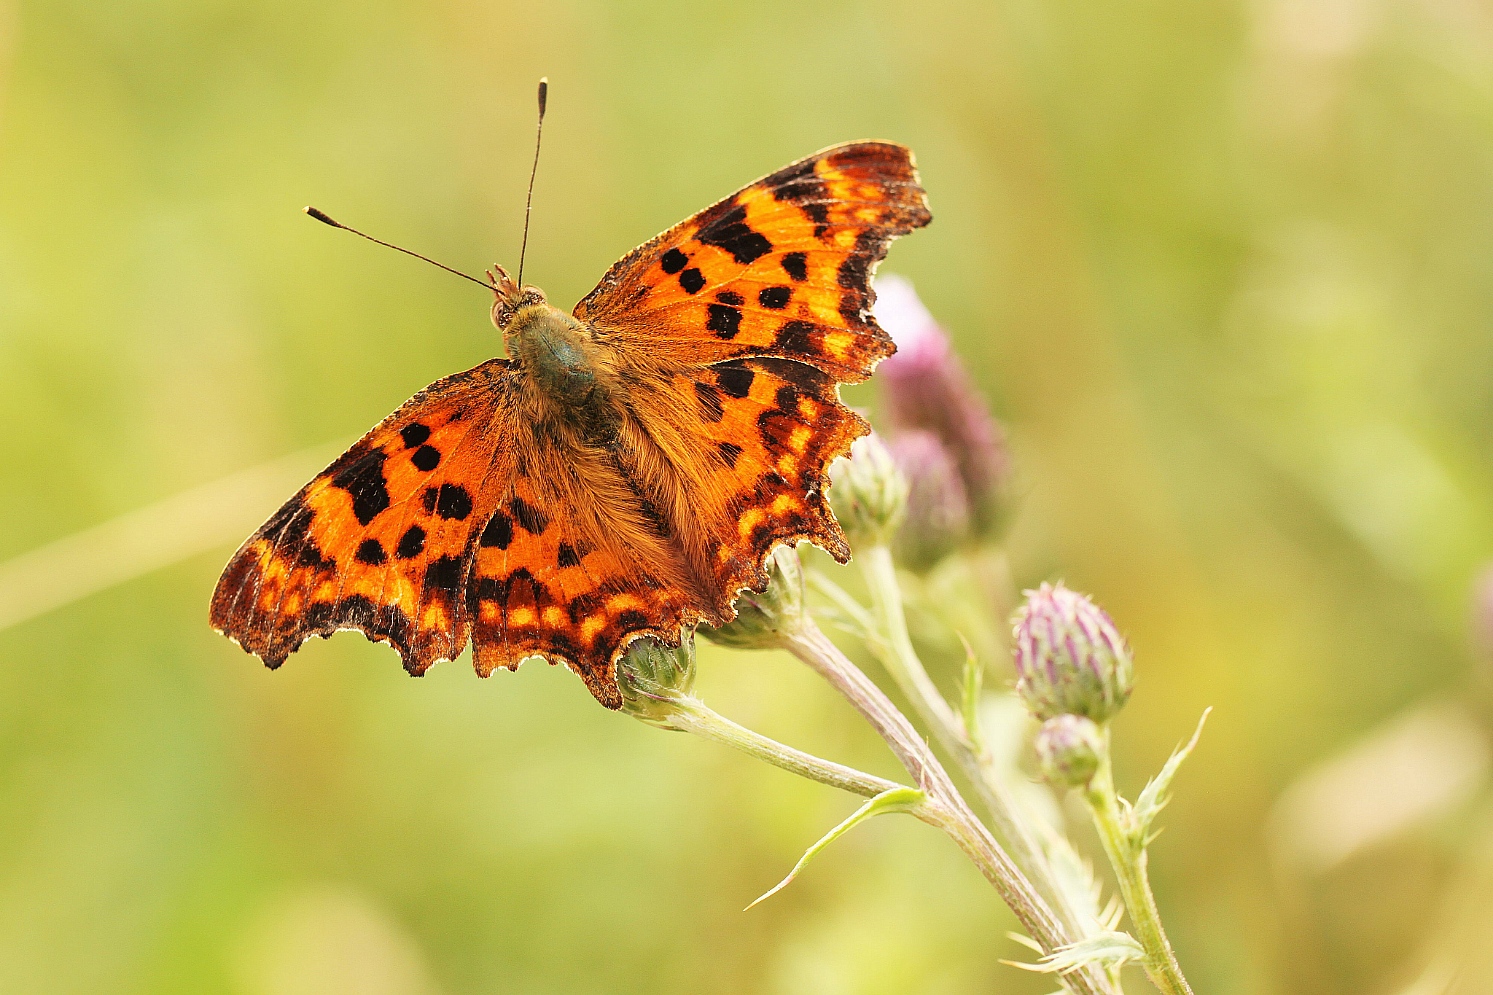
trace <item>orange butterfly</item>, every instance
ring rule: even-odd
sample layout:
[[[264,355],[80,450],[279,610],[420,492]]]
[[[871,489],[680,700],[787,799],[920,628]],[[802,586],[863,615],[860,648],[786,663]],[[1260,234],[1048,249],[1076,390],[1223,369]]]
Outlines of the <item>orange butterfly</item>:
[[[850,551],[824,500],[827,465],[869,427],[839,401],[838,383],[863,381],[895,347],[871,315],[870,277],[892,240],[931,220],[910,150],[892,142],[838,145],[792,163],[639,246],[616,263],[569,316],[496,267],[492,315],[509,355],[436,382],[412,397],[288,501],[233,556],[218,583],[210,608],[213,626],[275,669],[309,637],[351,628],[396,647],[412,675],[459,654],[471,638],[476,670],[484,676],[535,655],[568,665],[605,707],[621,707],[614,667],[631,640],[646,635],[677,646],[684,627],[730,621],[737,592],[767,584],[762,561],[774,544],[810,540],[844,562]]]

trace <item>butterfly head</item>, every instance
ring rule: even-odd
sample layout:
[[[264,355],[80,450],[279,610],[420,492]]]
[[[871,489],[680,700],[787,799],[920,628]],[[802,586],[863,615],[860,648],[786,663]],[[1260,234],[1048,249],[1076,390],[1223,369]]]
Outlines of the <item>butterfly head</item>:
[[[489,284],[495,295],[490,317],[496,328],[507,337],[515,315],[522,309],[535,306],[547,306],[547,300],[543,291],[537,287],[530,285],[521,287],[501,265],[496,265],[486,273]]]

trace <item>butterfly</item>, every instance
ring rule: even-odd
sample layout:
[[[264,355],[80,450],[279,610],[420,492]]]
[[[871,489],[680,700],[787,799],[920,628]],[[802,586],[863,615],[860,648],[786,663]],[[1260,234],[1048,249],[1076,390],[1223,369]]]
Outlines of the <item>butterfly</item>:
[[[503,335],[506,355],[428,385],[376,426],[282,506],[231,558],[213,593],[210,616],[214,628],[275,669],[308,638],[350,628],[396,648],[411,675],[458,656],[471,641],[475,668],[483,677],[536,656],[567,665],[608,709],[622,706],[615,668],[632,640],[647,636],[673,646],[692,625],[725,625],[742,588],[765,589],[764,559],[774,545],[808,540],[844,562],[851,552],[825,501],[826,467],[870,427],[839,400],[839,384],[863,381],[895,347],[872,316],[871,276],[892,240],[932,220],[912,154],[899,143],[869,141],[837,145],[791,163],[654,237],[620,258],[568,315],[499,267],[488,273],[494,323]]]

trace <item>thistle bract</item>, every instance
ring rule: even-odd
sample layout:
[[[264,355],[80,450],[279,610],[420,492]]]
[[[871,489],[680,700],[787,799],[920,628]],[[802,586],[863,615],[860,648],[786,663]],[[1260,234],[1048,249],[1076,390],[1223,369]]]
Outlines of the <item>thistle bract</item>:
[[[1086,786],[1098,770],[1104,746],[1103,733],[1093,721],[1081,715],[1064,714],[1047,720],[1040,728],[1034,740],[1039,769],[1045,781],[1056,786],[1079,788]]]
[[[764,566],[770,581],[763,592],[744,591],[735,602],[736,618],[731,622],[718,628],[700,626],[699,633],[717,644],[743,649],[773,648],[780,645],[782,635],[792,632],[801,625],[804,613],[803,581],[802,570],[796,549],[780,544],[767,556]]]
[[[855,440],[849,457],[837,459],[831,466],[832,485],[828,495],[831,508],[852,546],[889,543],[901,522],[906,508],[908,484],[882,440],[873,433]]]
[[[1032,714],[1043,721],[1062,714],[1082,715],[1099,723],[1107,722],[1127,701],[1133,687],[1133,668],[1130,650],[1109,616],[1086,596],[1064,588],[1043,583],[1038,590],[1026,591],[1027,601],[1015,615],[1013,637],[1013,654],[1017,678],[1016,690]]]
[[[693,636],[686,633],[679,647],[668,647],[649,637],[638,638],[630,644],[626,654],[619,663],[616,676],[623,699],[622,711],[644,721],[666,726],[677,701],[691,696],[695,674],[695,658]]]
[[[956,463],[937,435],[926,431],[910,431],[897,435],[888,442],[888,448],[908,483],[907,509],[895,542],[900,561],[912,569],[921,571],[931,567],[968,539],[970,531],[970,513],[968,497]]]

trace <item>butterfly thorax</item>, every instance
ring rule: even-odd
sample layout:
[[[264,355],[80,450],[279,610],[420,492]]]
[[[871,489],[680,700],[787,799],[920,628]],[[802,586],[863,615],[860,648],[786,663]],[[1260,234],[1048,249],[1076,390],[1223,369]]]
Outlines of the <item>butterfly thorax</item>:
[[[600,413],[609,400],[610,364],[607,350],[596,342],[589,327],[572,316],[548,304],[539,292],[528,287],[525,299],[505,316],[506,323],[501,325],[510,360],[525,373],[540,395],[552,404],[556,412],[586,420]]]

